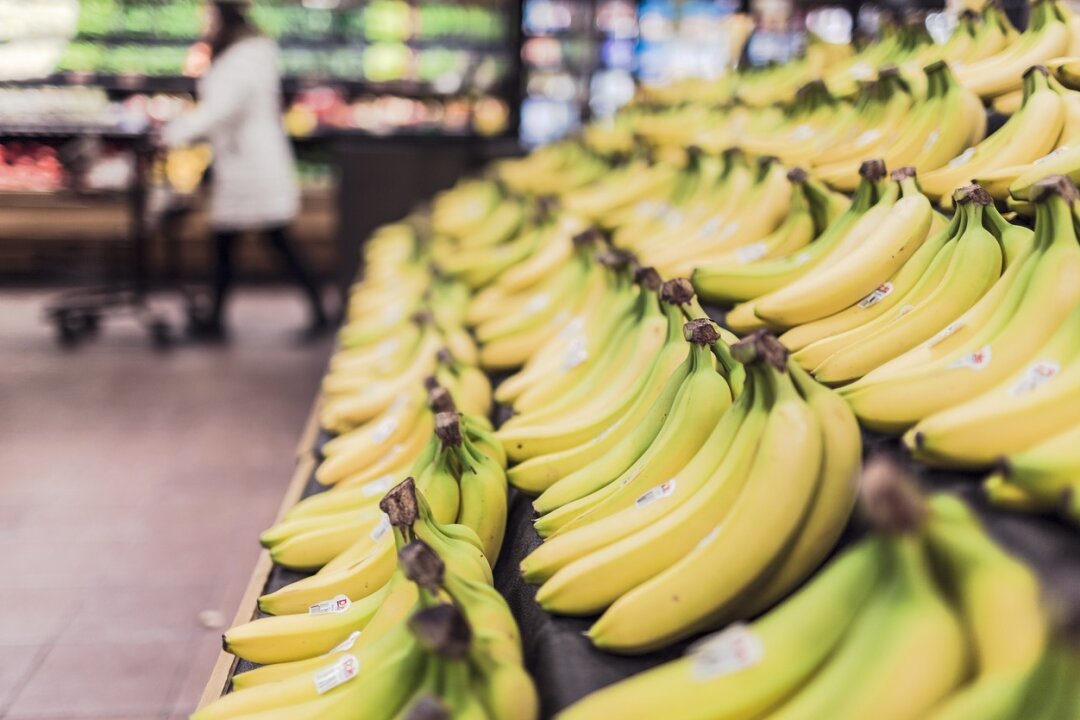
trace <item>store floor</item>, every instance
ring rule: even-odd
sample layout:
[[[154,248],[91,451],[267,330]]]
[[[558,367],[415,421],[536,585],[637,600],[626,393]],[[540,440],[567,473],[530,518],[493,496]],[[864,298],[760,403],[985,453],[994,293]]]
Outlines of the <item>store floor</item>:
[[[299,436],[329,351],[329,341],[307,346],[294,345],[289,333],[303,323],[303,307],[290,291],[241,291],[232,307],[233,341],[225,346],[182,346],[165,353],[154,352],[137,324],[107,324],[101,337],[73,351],[61,351],[41,319],[41,292],[0,292],[0,717],[6,720],[137,719],[184,717],[193,710],[219,651],[222,628],[214,626],[214,613],[230,623],[257,555],[256,535],[272,519],[287,483]]]

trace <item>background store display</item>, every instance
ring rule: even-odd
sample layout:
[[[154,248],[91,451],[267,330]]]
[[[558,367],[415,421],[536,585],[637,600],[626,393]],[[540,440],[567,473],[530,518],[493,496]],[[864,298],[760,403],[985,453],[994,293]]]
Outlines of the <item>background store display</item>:
[[[501,4],[409,3],[402,0],[378,0],[360,5],[321,9],[285,1],[255,3],[251,16],[267,34],[279,41],[286,93],[322,83],[341,92],[349,101],[373,94],[441,104],[467,99],[469,118],[462,126],[447,125],[450,134],[480,132],[495,136],[513,128],[516,121],[513,35],[509,29],[513,14]],[[0,65],[0,81],[36,81],[104,87],[114,94],[161,90],[193,92],[193,76],[206,67],[206,48],[199,42],[200,3],[189,0],[90,0],[79,2],[44,3],[30,19],[4,26],[8,36],[0,41],[0,53],[11,60]],[[439,132],[440,123],[417,123],[407,116],[399,129],[396,116],[384,116],[332,127],[380,131]],[[485,99],[502,103],[504,119],[493,115]],[[474,109],[485,116],[473,123]]]

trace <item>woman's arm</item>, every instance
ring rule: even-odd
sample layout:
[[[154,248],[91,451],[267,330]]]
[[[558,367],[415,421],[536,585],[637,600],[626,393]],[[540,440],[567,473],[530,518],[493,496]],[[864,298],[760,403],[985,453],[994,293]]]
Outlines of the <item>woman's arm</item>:
[[[202,84],[198,105],[192,110],[176,118],[165,127],[162,134],[163,142],[169,147],[187,146],[205,138],[214,128],[231,123],[240,115],[246,104],[251,84],[247,81],[265,59],[266,53],[252,43],[242,42],[228,49]]]

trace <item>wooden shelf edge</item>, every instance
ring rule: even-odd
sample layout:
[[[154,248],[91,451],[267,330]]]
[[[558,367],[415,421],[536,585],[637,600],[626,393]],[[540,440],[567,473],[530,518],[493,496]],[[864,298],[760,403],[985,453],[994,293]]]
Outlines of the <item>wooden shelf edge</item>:
[[[321,402],[317,399],[313,405],[303,430],[297,450],[298,459],[275,518],[275,522],[280,520],[287,511],[299,501],[315,467],[314,445],[319,429],[318,417]],[[236,614],[230,627],[253,620],[257,612],[257,603],[273,567],[273,563],[267,550],[263,550],[260,554],[240,601]],[[202,708],[224,694],[228,682],[238,658],[222,649],[212,670],[197,707]]]

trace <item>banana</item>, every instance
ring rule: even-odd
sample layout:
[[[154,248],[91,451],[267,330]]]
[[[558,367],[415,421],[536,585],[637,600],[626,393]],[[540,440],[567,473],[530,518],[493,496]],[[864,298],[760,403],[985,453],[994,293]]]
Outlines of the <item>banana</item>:
[[[622,652],[642,652],[682,637],[724,611],[778,559],[803,522],[808,505],[817,489],[823,446],[822,433],[816,417],[798,393],[783,366],[766,368],[769,390],[775,396],[759,446],[743,488],[724,521],[681,560],[618,599],[589,630],[589,638],[600,648]],[[740,349],[751,358],[776,351],[766,349],[767,342],[763,337],[749,342]],[[706,567],[725,567],[724,574],[707,572]],[[773,485],[783,477],[783,493],[779,495]],[[751,547],[745,544],[748,537],[757,538]]]
[[[618,337],[635,304],[634,288],[627,283],[620,269],[611,273],[597,272],[589,296],[583,304],[583,313],[570,319],[553,342],[537,351],[520,371],[501,383],[496,395],[501,402],[511,404],[517,413],[528,415],[543,411],[546,406],[577,385],[585,381],[583,377],[604,357],[613,337]]]
[[[988,478],[984,486],[992,500],[996,501],[1005,493],[1020,494],[1024,510],[1039,511],[1061,508],[1075,491],[1075,479],[1080,471],[1080,460],[1077,456],[1076,449],[1080,433],[1076,425],[1056,433],[1051,437],[1026,450],[1012,454],[999,461],[1000,468],[997,474]]]
[[[493,568],[498,557],[506,527],[507,509],[507,479],[502,467],[475,449],[467,439],[457,447],[459,461],[462,465],[460,481],[461,504],[457,522],[474,530],[480,538],[484,554]]]
[[[893,177],[902,186],[904,195],[890,210],[886,218],[861,244],[833,265],[798,280],[754,304],[754,312],[758,317],[777,326],[788,327],[817,319],[839,311],[858,301],[893,275],[924,241],[930,227],[932,210],[926,197],[918,191],[913,170],[909,168],[893,172]]]
[[[573,415],[593,417],[623,397],[639,376],[640,370],[661,347],[668,329],[668,320],[658,302],[655,292],[659,287],[660,282],[654,271],[644,274],[651,279],[642,287],[634,305],[615,328],[615,338],[603,345],[587,345],[583,343],[572,343],[564,359],[564,368],[581,362],[584,353],[587,367],[576,383],[560,392],[548,390],[549,398],[541,408],[519,415],[506,424],[508,430],[532,423],[568,422]],[[509,457],[516,459],[526,458],[513,442],[506,444]],[[590,353],[596,359],[588,363]]]
[[[776,720],[829,717],[839,720],[873,717],[895,720],[922,718],[941,700],[963,682],[967,668],[967,648],[960,623],[935,586],[925,549],[917,536],[906,535],[890,539],[891,575],[850,628],[849,635],[820,671],[790,699],[769,715]]]
[[[589,720],[602,717],[619,717],[625,720],[648,720],[659,717],[678,717],[687,720],[729,720],[761,716],[803,685],[822,665],[856,622],[881,576],[886,557],[882,541],[872,537],[844,551],[790,599],[748,627],[736,625],[703,640],[680,659],[655,667],[588,695],[558,715],[559,720]]]
[[[341,595],[312,606],[308,614],[295,614],[260,618],[232,628],[225,633],[223,640],[224,650],[244,659],[259,664],[281,663],[308,659],[332,652],[355,631],[362,631],[389,594],[391,587],[387,584],[373,593],[354,602]]]
[[[929,550],[936,563],[944,569],[973,645],[976,664],[975,678],[933,711],[932,718],[940,720],[980,717],[990,720],[1016,717],[1025,684],[1035,671],[1046,647],[1048,634],[1047,619],[1041,604],[1039,582],[1026,566],[1009,555],[987,536],[967,506],[953,495],[939,494],[928,501],[931,513],[926,529]]]
[[[841,398],[816,382],[793,362],[789,361],[788,368],[797,387],[817,417],[823,436],[823,455],[818,486],[807,516],[792,545],[776,567],[770,570],[768,577],[739,602],[733,615],[739,617],[755,617],[788,594],[812,573],[835,547],[855,505],[862,462],[862,442],[859,428],[853,413]]]

